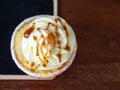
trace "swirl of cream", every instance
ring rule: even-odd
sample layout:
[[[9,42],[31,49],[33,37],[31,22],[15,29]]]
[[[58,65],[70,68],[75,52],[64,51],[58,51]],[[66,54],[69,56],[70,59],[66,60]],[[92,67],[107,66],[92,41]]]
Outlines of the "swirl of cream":
[[[32,66],[39,66],[39,70],[51,70],[56,69],[60,67],[66,62],[68,61],[70,57],[73,52],[75,47],[76,39],[74,33],[72,29],[65,20],[57,16],[56,17],[50,16],[46,16],[48,17],[40,17],[32,21],[29,25],[27,29],[24,33],[24,37],[22,39],[22,49],[24,56],[28,61],[32,63]]]

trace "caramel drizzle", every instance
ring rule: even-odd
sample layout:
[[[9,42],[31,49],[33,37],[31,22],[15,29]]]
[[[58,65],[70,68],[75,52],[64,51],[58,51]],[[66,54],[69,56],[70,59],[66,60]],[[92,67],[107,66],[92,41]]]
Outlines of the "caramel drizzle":
[[[56,18],[55,20],[56,24],[58,21],[62,26],[66,33],[67,39],[69,36],[69,34],[67,28],[66,23],[63,23],[60,18]],[[60,50],[58,54],[57,55],[59,59],[59,62],[61,62],[61,43],[62,42],[58,41],[57,42],[59,46],[58,47]],[[68,44],[68,38],[67,40],[67,44],[65,48],[65,50],[71,51],[70,50],[70,46]],[[57,31],[56,34],[58,38],[60,36],[58,32],[58,28],[56,31]]]
[[[37,43],[36,50],[36,56],[39,56],[39,43]]]
[[[50,25],[55,26],[53,23],[49,22],[47,25],[46,29],[44,30],[49,30]]]
[[[70,46],[68,44],[68,42],[65,48],[65,50],[71,51],[70,50]]]
[[[61,45],[61,41],[59,39],[57,42],[58,45]]]
[[[57,57],[59,58],[59,62],[63,61],[61,59],[62,54],[61,56],[61,41],[59,39],[57,42],[59,50],[59,54],[58,52]],[[61,37],[60,36],[60,35],[58,31],[58,26],[55,26],[56,33],[55,31],[55,33],[57,38]]]
[[[43,57],[42,65],[43,67],[47,67],[47,64],[48,64],[49,60],[47,59],[47,56],[49,51],[48,49],[48,46],[46,45],[47,43],[45,41],[43,41],[42,46],[47,49],[46,53],[44,55],[43,50],[42,53],[44,57]],[[51,36],[46,38],[47,41],[47,38],[51,39],[52,37]],[[41,38],[45,38],[43,35],[41,35]],[[52,48],[52,46],[55,46],[53,44],[50,44]],[[48,43],[49,43],[50,41],[48,40],[49,42]],[[49,36],[49,35],[48,35]]]
[[[25,38],[29,38],[30,34],[34,31],[35,24],[33,22],[33,25],[24,32],[24,36]]]
[[[59,40],[58,39],[57,43],[59,46],[58,45],[59,51],[59,53],[57,55],[59,59],[59,62],[63,61],[61,59],[62,54],[61,56],[61,41]]]
[[[37,46],[36,46],[36,56],[38,56],[40,60],[40,62],[42,62],[42,64],[43,66],[46,67],[48,62],[46,59],[46,57],[44,57],[44,60],[42,61],[41,58],[39,57],[39,43],[38,40],[36,36],[33,36],[33,38],[37,42]],[[42,43],[42,45],[46,47],[46,45],[45,42]],[[34,64],[32,62],[31,65],[33,68]],[[43,35],[41,35],[41,38],[44,38],[44,36]],[[44,56],[46,56],[44,55]],[[47,54],[46,54],[47,55]]]
[[[46,56],[44,57],[44,61],[42,65],[44,66],[42,67],[46,67],[49,61],[48,60]]]
[[[45,40],[42,45],[44,45],[45,48],[47,48],[47,51],[44,55],[44,59],[43,57],[44,61],[43,59],[43,65],[42,63],[43,67],[46,67],[49,61],[48,62],[47,55],[49,50],[48,49],[47,45],[45,44]]]
[[[52,49],[55,45],[55,37],[53,33],[49,33],[48,37],[45,39],[49,42],[48,43],[51,47]]]
[[[65,31],[66,33],[67,39],[69,37],[69,34],[67,28],[66,23],[63,23],[60,18],[56,18],[55,20],[56,24],[57,22],[61,22],[60,23]],[[68,44],[68,40],[67,40],[67,44],[65,48],[65,50],[71,51],[70,50],[70,46]]]
[[[57,22],[61,22],[60,23],[65,31],[66,33],[66,35],[68,38],[69,34],[67,30],[66,23],[63,23],[60,18],[56,18],[55,20],[56,24]]]
[[[33,61],[31,64],[32,67],[36,65],[35,64]]]
[[[44,67],[47,67],[47,65],[49,61],[48,62],[47,57],[48,49],[46,44],[45,41],[43,41],[42,46],[45,46],[43,47],[47,48],[47,52],[42,56],[44,56],[42,63],[43,68]],[[44,37],[42,33],[41,38],[45,38]],[[43,50],[42,53],[43,54]],[[38,49],[39,49],[39,48],[38,47]]]
[[[39,56],[39,45],[38,41],[37,36],[34,35],[33,38],[37,43],[36,50],[36,56]]]
[[[53,33],[50,33],[47,38],[47,40],[51,47],[54,47],[55,45],[55,39],[54,41],[55,38]],[[53,24],[54,23],[51,23],[49,22],[46,29],[44,30],[48,30],[50,26],[51,25],[55,27],[55,33],[57,38],[59,38],[60,35],[58,31],[58,26]],[[59,62],[61,62],[61,45],[60,41],[58,41],[59,47],[60,49],[58,54],[57,55],[59,59]],[[44,67],[47,65],[43,64]],[[46,59],[45,58],[45,60],[46,60]]]
[[[46,55],[47,57],[48,50],[45,55],[42,55],[45,57],[43,59],[45,60],[41,60],[41,58],[39,56],[39,44],[38,40],[36,36],[33,36],[33,39],[36,40],[37,44],[36,49],[36,56],[38,56],[41,63],[42,63],[43,67],[46,67],[48,62],[50,61],[48,61]],[[41,44],[46,48],[47,48],[46,43],[45,45],[45,41]],[[32,66],[34,66],[32,62],[31,65]],[[40,36],[45,37],[43,35]],[[41,53],[43,54],[43,52]]]
[[[37,40],[37,38],[34,34],[33,38],[36,42]]]
[[[48,43],[51,47],[52,48],[56,47],[55,46],[55,37],[53,33],[49,33],[48,37],[46,39]],[[45,58],[44,56],[44,62],[43,66],[46,67],[48,62],[50,62],[46,59],[48,58],[46,57],[48,52],[50,52],[50,56],[52,51],[50,49],[49,51],[47,45],[43,45],[47,48],[47,51],[45,55],[44,54]],[[53,23],[49,22],[47,25],[46,29],[44,30],[49,30],[50,25],[54,26],[56,31],[57,31],[58,27],[59,26],[54,25]],[[57,36],[60,36],[58,34],[60,33],[57,33]],[[45,44],[45,43],[46,42],[42,43]]]
[[[48,43],[51,47],[52,48],[56,47],[55,46],[55,37],[53,33],[49,33],[48,37],[46,39]],[[47,50],[47,51],[44,56],[44,62],[43,66],[46,67],[48,62],[50,61],[47,59],[48,52],[49,54],[50,52],[50,56],[52,51],[50,50],[52,49],[49,50],[47,45],[46,45],[44,41],[45,47]]]
[[[61,54],[59,52],[57,55],[59,59],[59,62],[61,62]]]
[[[40,31],[41,28],[37,28],[37,31]]]
[[[57,38],[61,37],[60,36],[59,32],[58,31],[58,26],[55,26],[55,30],[56,32],[55,33]]]

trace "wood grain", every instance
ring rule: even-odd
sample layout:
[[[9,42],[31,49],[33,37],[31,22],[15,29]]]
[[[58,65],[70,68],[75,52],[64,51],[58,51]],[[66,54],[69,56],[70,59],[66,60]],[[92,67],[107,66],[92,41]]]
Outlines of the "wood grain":
[[[17,81],[10,81],[8,80],[4,81],[0,81],[0,90],[30,90],[120,90],[120,34],[120,1],[118,0],[59,0],[59,16],[65,18],[67,22],[71,25],[75,32],[77,40],[78,46],[77,54],[73,64],[72,65],[69,69],[55,79],[51,81],[27,81],[21,80],[22,81],[15,80]]]

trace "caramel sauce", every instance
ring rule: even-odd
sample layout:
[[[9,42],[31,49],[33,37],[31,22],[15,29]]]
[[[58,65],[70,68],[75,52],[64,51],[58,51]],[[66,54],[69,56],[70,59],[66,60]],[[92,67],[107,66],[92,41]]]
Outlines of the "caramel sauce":
[[[46,67],[48,65],[44,64],[43,63],[43,67]]]
[[[66,33],[67,38],[68,38],[69,34],[68,30],[67,29],[66,23],[63,23],[60,18],[56,18],[55,21],[56,22],[58,22],[59,21]],[[67,44],[65,48],[65,50],[71,51],[70,50],[70,46],[68,44],[68,40],[67,40]]]
[[[34,34],[33,38],[36,42],[37,38]]]
[[[49,61],[48,61],[46,57],[45,56],[44,63],[47,64],[48,64]]]
[[[37,43],[36,50],[36,56],[39,56],[39,45],[38,41],[37,36],[34,35],[33,38]]]
[[[44,30],[48,30],[50,26],[50,25],[55,26],[53,23],[49,22],[47,25],[46,29]]]
[[[37,43],[36,50],[36,56],[39,56],[39,43]]]
[[[48,48],[47,47],[45,43],[45,41],[43,41],[42,45],[44,48]]]
[[[31,64],[32,68],[35,64],[33,61]]]
[[[69,34],[67,30],[66,29],[66,35],[68,39]]]
[[[44,38],[43,34],[42,33],[41,38]]]
[[[59,53],[61,53],[61,41],[59,40],[57,42],[59,50],[60,48]]]
[[[59,26],[55,25],[55,30],[58,31],[58,27]]]
[[[46,29],[44,30],[48,30],[50,25],[51,25],[50,21],[47,25]]]
[[[58,26],[56,24],[55,29],[56,32],[55,33],[57,38],[59,38],[60,35],[58,31]]]
[[[46,40],[47,40],[47,41],[52,48],[55,46],[55,37],[53,33],[49,33],[49,34]]]
[[[59,40],[56,42],[59,44],[58,48],[60,49],[58,54],[57,55],[59,59],[59,62],[61,62],[61,41]]]
[[[70,50],[70,46],[67,44],[65,48],[65,50],[71,51]]]
[[[59,59],[59,62],[61,62],[61,54],[59,52],[57,55]]]
[[[57,44],[60,45],[61,43],[60,39],[59,41],[58,39]]]
[[[29,28],[24,32],[24,36],[25,38],[29,38],[30,34],[32,33],[34,29],[34,23],[33,26],[32,26]]]
[[[46,58],[49,58],[50,57],[52,53],[52,50],[53,49],[49,50],[49,56],[46,56]]]
[[[62,25],[62,26],[66,32],[66,35],[68,39],[69,34],[66,26],[66,23]]]
[[[60,35],[58,31],[55,32],[55,33],[57,37],[57,39]]]
[[[59,18],[57,18],[56,17],[55,22],[61,21]]]
[[[41,28],[37,28],[37,29],[39,32]]]
[[[66,23],[63,23],[60,18],[56,18],[55,21],[56,22],[58,22],[59,21],[63,28],[66,32],[66,36],[68,37],[69,36],[69,32],[68,34]]]
[[[49,62],[48,58],[47,60],[47,56],[48,50],[45,54],[43,60],[44,58],[43,63],[43,67],[46,67]]]
[[[58,48],[60,49],[61,47],[59,44]]]
[[[30,69],[31,72],[35,72],[35,69]]]
[[[49,63],[49,60],[46,60],[47,63]]]

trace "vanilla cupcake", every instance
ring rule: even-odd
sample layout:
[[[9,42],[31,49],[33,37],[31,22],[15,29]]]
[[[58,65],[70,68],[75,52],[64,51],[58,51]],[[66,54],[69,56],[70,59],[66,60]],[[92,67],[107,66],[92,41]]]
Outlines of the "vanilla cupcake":
[[[74,59],[76,52],[77,47],[76,38],[72,28],[68,24],[65,20],[60,17],[56,16],[44,15],[40,15],[38,16],[31,17],[27,19],[26,19],[18,25],[13,33],[11,41],[11,51],[12,57],[17,66],[24,72],[29,75],[36,77],[48,79],[52,78],[52,79],[56,77],[56,76],[60,74],[68,68],[72,63]]]

